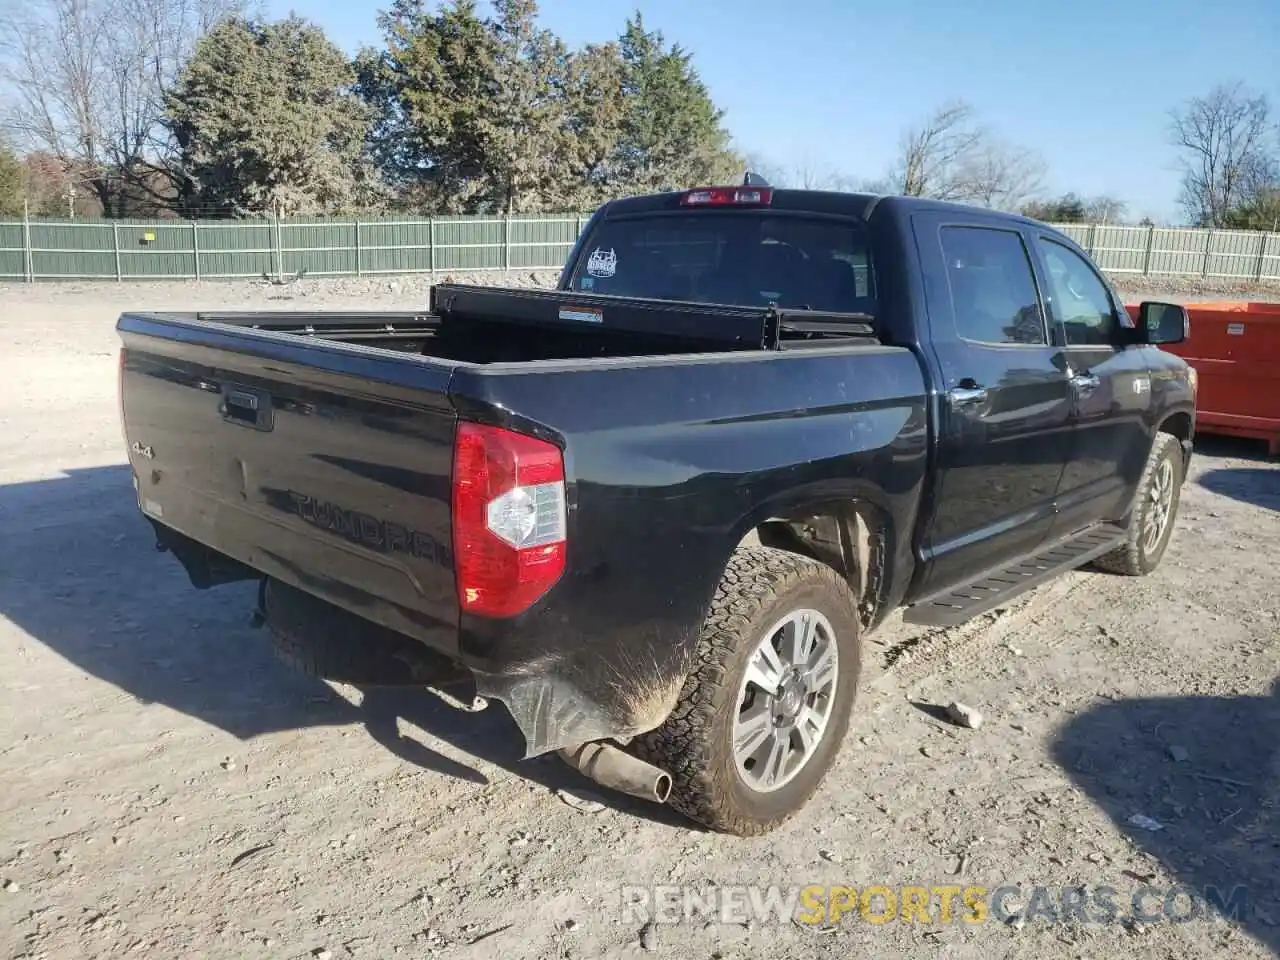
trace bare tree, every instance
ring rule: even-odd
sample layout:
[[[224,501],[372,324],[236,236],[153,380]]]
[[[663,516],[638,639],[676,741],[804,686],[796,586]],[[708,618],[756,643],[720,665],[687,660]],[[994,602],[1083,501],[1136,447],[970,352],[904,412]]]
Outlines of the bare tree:
[[[849,175],[841,172],[809,156],[803,157],[791,165],[779,164],[760,154],[750,151],[743,151],[747,169],[761,175],[774,186],[795,189],[855,192],[861,188],[861,182]]]
[[[748,149],[740,144],[734,144],[733,148],[743,159],[745,171],[754,173],[761,176],[773,186],[787,186],[788,172],[785,167],[777,163],[764,154]]]
[[[1124,200],[1108,195],[1099,195],[1086,199],[1085,204],[1085,211],[1086,219],[1090,222],[1103,224],[1124,222],[1128,206]]]
[[[1042,192],[1046,167],[1044,160],[1032,151],[992,139],[975,145],[968,156],[962,158],[957,164],[952,182],[957,198],[989,208],[1004,210],[1018,210]]]
[[[806,156],[799,159],[785,175],[784,181],[787,185],[800,189],[828,191],[850,191],[856,188],[854,178],[810,157]]]
[[[1269,150],[1270,106],[1266,96],[1249,90],[1238,82],[1215,86],[1206,96],[1192,98],[1172,113],[1171,141],[1180,151],[1183,171],[1181,203],[1188,217],[1198,225],[1223,226],[1236,208],[1253,200],[1275,176],[1276,159]]]
[[[122,199],[130,194],[162,202],[169,145],[164,123],[164,94],[201,36],[222,17],[245,9],[244,0],[33,0],[20,6],[15,0],[0,26],[0,81],[10,95],[2,124],[18,144],[28,150],[48,151],[62,163],[70,177],[87,185],[109,216],[122,214]]]
[[[962,186],[958,181],[957,172],[981,144],[983,132],[974,126],[972,107],[961,100],[941,106],[921,124],[906,131],[901,138],[899,161],[893,177],[898,192],[907,196],[929,197],[946,200],[964,199]]]
[[[1045,170],[1044,162],[1032,151],[1003,142],[977,121],[973,108],[964,101],[943,104],[919,125],[908,129],[901,138],[899,156],[890,177],[894,190],[904,195],[973,203],[1004,209],[1015,209],[1039,193]]]

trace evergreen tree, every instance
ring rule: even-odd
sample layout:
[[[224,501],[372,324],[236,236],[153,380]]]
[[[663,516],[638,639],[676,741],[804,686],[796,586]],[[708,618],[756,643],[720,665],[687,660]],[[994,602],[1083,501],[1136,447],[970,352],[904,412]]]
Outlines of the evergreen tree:
[[[201,40],[167,100],[170,125],[179,148],[183,207],[190,213],[220,212],[235,215],[279,212],[292,215],[329,213],[365,207],[375,200],[373,181],[360,161],[370,118],[367,106],[351,89],[356,77],[350,63],[320,28],[296,16],[266,24],[235,18],[223,22]]]
[[[23,215],[25,190],[22,164],[19,159],[5,143],[0,140],[0,218],[16,218]]]
[[[561,193],[563,200],[562,209],[587,210],[618,194],[620,181],[618,149],[627,110],[623,94],[624,68],[618,44],[590,45],[570,58],[566,75],[567,121],[560,135],[562,142],[558,155],[565,183]]]
[[[1275,232],[1280,229],[1280,184],[1273,186],[1260,188],[1250,200],[1228,211],[1224,218],[1224,225],[1230,229],[1254,230]]]
[[[618,186],[632,193],[683,188],[708,183],[737,182],[742,172],[742,161],[730,151],[728,134],[722,124],[723,112],[716,107],[693,65],[691,55],[678,45],[668,46],[661,32],[646,30],[640,12],[627,21],[621,39],[625,111],[618,151]]]
[[[433,14],[422,0],[395,0],[390,10],[378,18],[386,42],[384,51],[363,50],[357,59],[358,89],[378,114],[369,140],[369,153],[389,183],[396,187],[407,204],[456,212],[471,211],[482,205],[492,188],[487,179],[484,134],[494,89],[498,51],[489,27],[478,17],[474,0],[456,0]]]
[[[365,49],[358,58],[359,90],[379,115],[368,142],[368,154],[412,205],[455,212],[515,212],[587,208],[611,196],[715,182],[738,182],[742,163],[730,153],[722,119],[686,52],[645,29],[639,15],[629,21],[619,42],[570,51],[558,37],[538,26],[536,0],[495,0],[493,17],[482,19],[473,0],[457,0],[430,10],[424,0],[396,0],[380,21],[386,47],[380,52]]]
[[[490,205],[504,212],[553,209],[562,205],[568,192],[568,172],[561,161],[577,147],[576,139],[566,135],[570,105],[565,93],[568,82],[569,55],[562,41],[546,30],[538,29],[536,0],[495,0],[496,17],[489,25],[496,53],[491,103],[482,128],[490,186]]]

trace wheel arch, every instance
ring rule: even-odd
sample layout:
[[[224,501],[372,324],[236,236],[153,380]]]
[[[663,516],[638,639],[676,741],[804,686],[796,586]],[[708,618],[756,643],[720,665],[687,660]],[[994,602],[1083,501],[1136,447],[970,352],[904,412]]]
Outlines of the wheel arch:
[[[835,570],[849,586],[857,600],[859,620],[865,632],[875,627],[892,606],[888,600],[895,579],[892,567],[897,531],[893,516],[885,505],[872,498],[855,496],[847,498],[823,498],[791,506],[785,511],[773,513],[750,524],[734,548],[755,544],[806,556]]]
[[[1172,435],[1181,443],[1183,454],[1183,465],[1184,473],[1190,462],[1194,433],[1194,414],[1186,410],[1176,410],[1166,415],[1159,423],[1157,429],[1157,435],[1161,433]]]

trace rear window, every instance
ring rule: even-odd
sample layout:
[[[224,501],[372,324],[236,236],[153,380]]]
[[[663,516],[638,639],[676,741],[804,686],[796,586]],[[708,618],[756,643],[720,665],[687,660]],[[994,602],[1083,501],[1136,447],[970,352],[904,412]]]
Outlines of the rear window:
[[[864,224],[755,212],[696,211],[687,214],[643,216],[602,221],[594,230],[570,279],[570,289],[586,293],[762,307],[772,302],[783,308],[874,314],[875,291]]]

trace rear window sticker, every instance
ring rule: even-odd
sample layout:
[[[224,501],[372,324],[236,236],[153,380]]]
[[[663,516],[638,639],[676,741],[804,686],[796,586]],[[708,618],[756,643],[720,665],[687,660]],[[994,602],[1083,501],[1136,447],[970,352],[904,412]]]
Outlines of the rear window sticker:
[[[597,248],[590,254],[587,265],[587,272],[591,277],[609,278],[615,275],[617,267],[617,258],[615,250],[611,248],[607,250]]]

